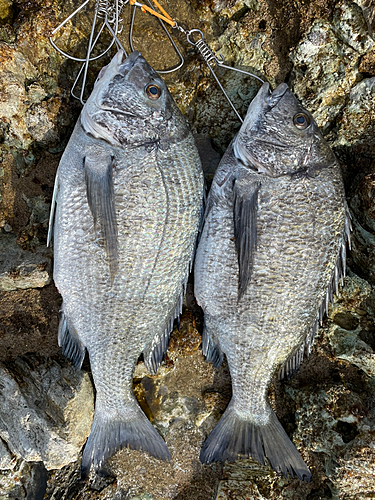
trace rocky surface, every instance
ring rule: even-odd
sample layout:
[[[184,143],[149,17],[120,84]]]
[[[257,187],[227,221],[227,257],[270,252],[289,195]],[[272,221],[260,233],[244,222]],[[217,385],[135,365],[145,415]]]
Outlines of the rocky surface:
[[[375,162],[375,49],[374,44],[375,8],[370,0],[312,0],[308,2],[285,0],[167,0],[162,4],[183,27],[201,29],[208,44],[229,63],[276,84],[286,81],[307,109],[313,113],[338,157],[343,169],[353,228],[348,275],[316,339],[311,356],[290,381],[274,381],[270,393],[273,408],[313,473],[311,484],[278,476],[268,467],[249,460],[203,466],[198,460],[201,444],[223,413],[231,393],[230,377],[225,363],[219,370],[205,363],[200,349],[201,313],[190,293],[186,300],[180,331],[174,330],[167,357],[156,376],[150,376],[139,361],[134,378],[134,391],[144,411],[167,442],[172,454],[172,461],[166,464],[137,451],[121,450],[110,460],[108,477],[100,478],[92,474],[86,482],[80,480],[79,466],[81,449],[89,433],[93,409],[93,391],[87,361],[83,372],[78,372],[60,357],[57,342],[58,313],[62,300],[51,282],[51,251],[45,248],[54,178],[59,159],[80,111],[80,104],[69,95],[78,67],[58,54],[48,42],[48,33],[77,6],[74,1],[48,0],[1,0],[0,5],[0,465],[0,500],[11,499],[205,500],[302,499],[310,500],[370,498],[375,495],[375,411],[374,407],[375,381]],[[183,34],[173,33],[186,60],[182,69],[164,76],[172,93],[190,123],[202,153],[207,178],[210,182],[220,157],[240,125],[202,59]],[[178,60],[154,21],[137,12],[133,43],[157,69],[173,66]],[[259,86],[257,80],[219,69],[219,77],[242,117]],[[61,47],[81,57],[90,27],[90,13],[82,12],[73,23],[68,23],[56,39]],[[88,84],[89,89],[104,59],[89,67]],[[129,11],[125,9],[122,41],[126,47]]]
[[[50,284],[52,279],[51,264],[51,252],[43,252],[42,250],[35,253],[24,251],[16,242],[16,237],[12,235],[1,235],[0,242],[0,290],[5,291],[10,291],[19,289],[40,288]]]
[[[93,414],[93,391],[91,382],[87,373],[75,370],[68,362],[59,363],[55,360],[31,356],[23,358],[19,357],[0,366],[0,434],[3,448],[8,454],[2,456],[2,469],[14,469],[14,457],[19,457],[28,462],[42,462],[47,470],[60,468],[76,460],[90,430]]]

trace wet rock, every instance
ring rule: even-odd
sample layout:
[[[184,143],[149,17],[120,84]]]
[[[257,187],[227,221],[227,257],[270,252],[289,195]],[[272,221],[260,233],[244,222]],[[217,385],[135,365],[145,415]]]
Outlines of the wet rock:
[[[24,251],[16,242],[16,237],[12,235],[3,235],[0,235],[0,290],[9,291],[20,289],[37,288],[43,287],[51,283],[52,276],[51,267],[51,252],[46,250],[35,253]]]
[[[342,116],[338,122],[339,126],[338,138],[335,142],[335,147],[342,147],[344,146],[354,148],[357,154],[373,151],[375,144],[374,134],[375,126],[375,112],[373,106],[375,91],[375,78],[369,78],[363,80],[352,88],[347,96],[348,102],[342,114]]]
[[[25,115],[26,126],[29,133],[33,140],[41,147],[53,147],[59,142],[61,134],[61,126],[68,126],[70,123],[70,117],[68,111],[61,98],[55,97],[46,100],[42,100],[45,96],[45,90],[39,86],[32,86],[29,90],[29,97],[35,104],[29,107]]]
[[[18,290],[7,292],[0,292],[0,361],[8,361],[18,356],[30,353],[38,353],[45,356],[52,356],[60,353],[60,349],[57,344],[57,332],[61,299],[53,284],[39,289]]]
[[[374,389],[374,379],[375,357],[373,348],[361,338],[372,338],[375,312],[374,306],[375,290],[365,281],[351,274],[345,280],[345,285],[330,309],[329,318],[334,320],[328,322],[328,329],[323,331],[317,349],[331,360],[337,375],[318,385],[304,377],[300,384],[292,381],[287,391],[297,403],[295,440],[303,445],[315,462],[317,457],[324,463],[324,474],[316,470],[322,478],[327,476],[332,494],[365,497],[375,472],[369,457],[374,445],[375,408],[368,396]],[[351,317],[350,322],[342,321],[343,314]]]
[[[323,132],[328,131],[347,103],[347,97],[351,90],[361,78],[358,68],[361,57],[373,47],[374,43],[367,30],[366,24],[361,10],[355,3],[343,1],[336,5],[333,23],[317,20],[291,55],[291,59],[293,63],[293,80],[292,88],[305,107],[314,114],[315,119]]]
[[[12,7],[13,3],[12,0],[1,0],[0,3],[0,21],[3,22],[10,19],[12,15]]]
[[[200,351],[194,350],[188,356],[176,359],[172,367],[166,363],[156,377],[144,376],[141,380],[147,405],[151,411],[151,420],[166,441],[172,456],[172,461],[167,463],[155,459],[143,453],[130,450],[123,450],[116,454],[111,461],[112,470],[116,474],[118,487],[127,492],[129,499],[146,498],[157,500],[178,498],[183,499],[195,498],[201,500],[212,498],[217,484],[221,466],[216,465],[208,467],[201,464],[198,459],[201,444],[206,434],[206,421],[211,412],[207,412],[201,388],[215,386],[213,367],[205,362]],[[142,367],[138,367],[136,375],[140,376]]]
[[[0,471],[3,470],[8,470],[14,468],[16,464],[16,458],[12,456],[5,442],[0,438]]]
[[[25,461],[20,461],[16,470],[0,473],[0,497],[9,500],[43,500],[46,489],[47,481],[47,473],[42,463],[29,463]]]
[[[356,0],[356,3],[362,8],[363,14],[367,24],[369,32],[372,36],[375,26],[375,6],[374,6],[372,1],[370,0]]]
[[[57,469],[77,459],[79,453],[90,431],[93,414],[93,395],[91,381],[86,373],[78,371],[66,362],[61,364],[54,360],[30,356],[26,358],[17,358],[15,361],[0,365],[0,396],[1,400],[0,417],[0,435],[12,455],[20,457],[29,462],[37,462],[42,461],[47,469]],[[9,468],[13,468],[11,461],[9,461]]]
[[[23,54],[10,47],[4,43],[0,43],[0,50],[5,55],[0,78],[0,102],[1,106],[0,113],[2,128],[6,130],[5,140],[9,146],[17,147],[21,149],[26,149],[30,143],[31,138],[26,129],[23,118],[27,109],[26,101],[25,78],[35,79],[37,75],[37,70],[27,59]]]
[[[23,486],[26,491],[26,500],[30,499],[37,500],[43,500],[46,489],[47,481],[47,472],[43,464],[38,463],[30,465],[24,462],[21,471],[23,479],[22,482]],[[29,474],[25,474],[25,468]]]
[[[375,284],[375,212],[373,203],[375,191],[375,164],[358,172],[355,178],[350,191],[349,204],[352,215],[352,249],[349,263],[358,274],[369,281],[370,283]],[[363,128],[364,134],[368,135],[368,140],[366,142],[366,137],[361,137],[358,141],[359,144],[354,146],[358,150],[366,151],[366,157],[374,148],[373,141],[369,134],[375,124],[375,120],[371,127]],[[367,117],[371,118],[372,111],[368,110]],[[364,95],[364,101],[366,101],[365,94]]]
[[[346,360],[359,368],[370,377],[374,377],[375,371],[375,359],[373,338],[375,333],[374,323],[375,311],[375,290],[366,281],[354,276],[346,278],[346,285],[339,299],[334,302],[330,316],[341,310],[344,302],[346,314],[350,314],[356,322],[351,324],[350,328],[337,325],[333,326],[327,336],[329,342],[333,353],[337,358]],[[374,382],[369,379],[369,384]],[[363,339],[368,340],[365,343]]]

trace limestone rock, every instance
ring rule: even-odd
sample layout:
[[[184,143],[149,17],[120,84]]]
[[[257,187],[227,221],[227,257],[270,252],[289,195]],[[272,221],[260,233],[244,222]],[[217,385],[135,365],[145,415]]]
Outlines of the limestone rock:
[[[337,139],[334,144],[335,147],[349,146],[354,147],[357,153],[366,153],[374,150],[375,144],[374,132],[375,130],[375,112],[373,104],[375,97],[375,78],[371,77],[363,80],[352,88],[347,97],[348,101],[338,122],[339,128]]]
[[[77,370],[68,363],[61,364],[54,360],[29,356],[25,358],[17,358],[12,362],[0,365],[0,435],[11,454],[30,462],[42,461],[47,469],[58,469],[75,460],[89,434],[93,415],[93,395],[91,382],[87,374]],[[11,460],[9,460],[8,469],[13,467]],[[4,462],[2,467],[6,468]]]
[[[0,235],[0,290],[9,291],[20,289],[39,288],[46,286],[51,282],[51,252],[46,250],[35,253],[24,251],[16,242],[16,238],[12,235]]]
[[[350,498],[365,498],[373,483],[375,476],[374,461],[370,458],[375,445],[374,438],[375,413],[371,400],[366,396],[374,391],[374,380],[375,360],[373,335],[375,291],[368,283],[352,274],[345,281],[345,286],[334,302],[329,314],[328,330],[324,331],[319,349],[327,350],[332,375],[312,391],[309,385],[297,387],[292,385],[288,391],[297,404],[295,439],[309,448],[315,456],[319,456],[323,462],[329,488],[332,493]]]
[[[318,125],[324,132],[330,128],[345,106],[348,94],[361,77],[358,70],[358,65],[361,57],[373,47],[374,43],[367,30],[361,9],[354,3],[344,1],[337,4],[333,23],[319,20],[315,21],[310,30],[291,55],[291,59],[293,63],[293,82],[292,89],[307,109],[313,113]]]
[[[25,461],[20,461],[17,465],[17,469],[0,474],[0,500],[43,500],[46,489],[47,481],[47,472],[42,463],[29,463]]]
[[[5,442],[0,438],[0,471],[2,470],[6,470],[14,468],[16,464],[16,459],[12,455],[9,450]]]

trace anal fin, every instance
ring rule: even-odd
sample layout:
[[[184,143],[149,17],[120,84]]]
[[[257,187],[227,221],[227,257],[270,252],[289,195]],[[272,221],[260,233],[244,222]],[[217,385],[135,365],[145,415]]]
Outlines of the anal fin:
[[[167,328],[163,330],[162,334],[154,339],[154,343],[147,347],[143,352],[144,360],[146,368],[151,375],[155,375],[159,368],[168,349],[168,345],[171,332],[173,328],[173,321],[171,326],[170,323]]]
[[[212,362],[217,369],[222,363],[224,355],[216,338],[208,328],[205,323],[202,335],[202,350],[204,357],[205,355],[206,362]]]
[[[74,364],[74,366],[80,369],[82,365],[85,355],[85,347],[79,338],[73,327],[69,326],[68,321],[64,312],[62,312],[58,330],[58,343],[62,350],[62,354]]]

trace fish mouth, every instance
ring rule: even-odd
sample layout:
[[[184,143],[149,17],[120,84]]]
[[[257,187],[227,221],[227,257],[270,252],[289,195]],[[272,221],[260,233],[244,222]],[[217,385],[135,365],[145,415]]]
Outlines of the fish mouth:
[[[259,100],[265,102],[271,109],[277,105],[288,89],[288,85],[286,83],[282,83],[279,85],[271,92],[269,83],[265,82],[262,86],[258,93]]]
[[[282,83],[277,87],[276,87],[274,91],[269,95],[267,99],[267,103],[272,107],[276,106],[284,95],[288,90],[288,86],[286,83]]]
[[[253,131],[258,131],[259,127],[259,121],[262,116],[270,111],[274,107],[276,106],[288,90],[287,84],[283,83],[279,85],[276,89],[271,92],[269,83],[265,82],[260,89],[250,105],[241,128],[242,130]]]
[[[116,69],[117,73],[123,76],[127,75],[134,67],[137,63],[145,61],[143,57],[139,51],[133,51],[128,57],[126,54],[121,48],[115,56],[113,60],[113,64]],[[100,108],[103,111],[107,111],[111,113],[116,116],[127,116],[136,117],[137,115],[132,112],[116,108],[101,105]]]
[[[139,51],[133,51],[130,55],[126,57],[125,52],[121,50],[117,53],[116,57],[118,57],[118,72],[123,76],[125,76],[135,65],[139,59],[140,58],[144,59]]]
[[[289,144],[285,142],[282,138],[275,136],[271,137],[262,131],[262,117],[268,113],[271,109],[277,105],[288,90],[287,84],[283,83],[271,92],[269,83],[265,82],[252,102],[249,108],[243,124],[236,139],[234,140],[233,147],[235,157],[240,160],[251,169],[261,174],[266,174],[274,176],[273,169],[256,158],[252,151],[263,145],[284,149],[289,148]]]

